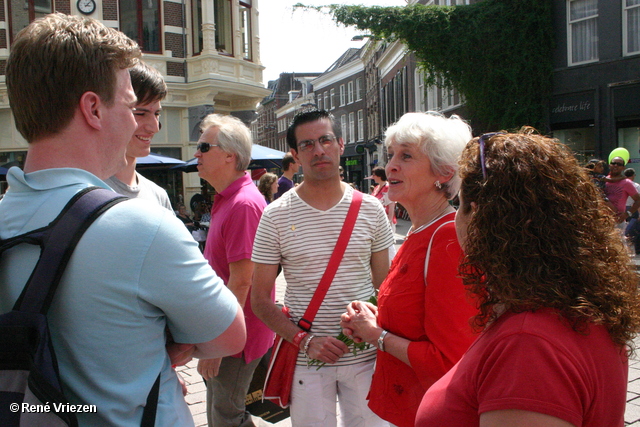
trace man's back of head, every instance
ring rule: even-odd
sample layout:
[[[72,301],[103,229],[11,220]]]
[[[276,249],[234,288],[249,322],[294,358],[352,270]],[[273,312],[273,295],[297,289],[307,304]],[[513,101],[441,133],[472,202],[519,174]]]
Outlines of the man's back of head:
[[[282,165],[283,171],[289,171],[292,164],[295,164],[295,160],[293,156],[290,152],[288,152],[283,156]]]
[[[108,28],[98,21],[93,19],[54,13],[35,21],[19,32],[12,46],[6,69],[6,81],[10,103],[17,129],[28,142],[59,133],[71,122],[81,96],[88,91],[95,92],[107,105],[113,101],[116,82],[116,71],[132,67],[140,55],[140,50],[136,43],[119,31]]]

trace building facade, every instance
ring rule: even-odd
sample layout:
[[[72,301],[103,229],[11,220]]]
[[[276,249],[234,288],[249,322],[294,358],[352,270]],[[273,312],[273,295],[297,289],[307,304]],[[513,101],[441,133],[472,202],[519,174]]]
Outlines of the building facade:
[[[4,81],[4,72],[12,41],[19,30],[35,19],[55,11],[65,13],[92,17],[113,28],[119,29],[138,42],[144,53],[143,60],[160,71],[166,80],[169,90],[163,105],[161,131],[153,138],[152,151],[185,160],[192,159],[199,136],[199,123],[206,115],[213,112],[237,116],[248,124],[254,119],[256,106],[270,92],[262,86],[262,67],[259,49],[258,0],[93,0],[89,1],[53,0],[0,0],[0,165],[14,161],[22,166],[27,150],[27,143],[17,132],[13,123]],[[171,188],[170,182],[176,182],[175,178],[165,173],[151,176],[167,189],[174,200],[188,200],[201,190],[200,178],[194,173],[181,175],[179,188]]]

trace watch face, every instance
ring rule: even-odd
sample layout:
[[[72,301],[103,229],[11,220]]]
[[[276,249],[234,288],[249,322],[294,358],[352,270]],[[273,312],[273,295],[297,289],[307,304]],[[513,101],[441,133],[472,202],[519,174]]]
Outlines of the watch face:
[[[85,14],[90,14],[94,12],[96,7],[96,4],[94,0],[78,0],[77,5],[78,10],[82,13]]]

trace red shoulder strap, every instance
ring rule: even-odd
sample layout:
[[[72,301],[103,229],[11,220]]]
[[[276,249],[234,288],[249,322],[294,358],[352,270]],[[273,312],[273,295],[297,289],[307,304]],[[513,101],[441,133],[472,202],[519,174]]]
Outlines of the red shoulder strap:
[[[338,269],[355,225],[363,197],[361,192],[354,190],[351,204],[337,242],[326,269],[303,317],[298,323],[301,328],[307,331],[311,329],[313,321]]]

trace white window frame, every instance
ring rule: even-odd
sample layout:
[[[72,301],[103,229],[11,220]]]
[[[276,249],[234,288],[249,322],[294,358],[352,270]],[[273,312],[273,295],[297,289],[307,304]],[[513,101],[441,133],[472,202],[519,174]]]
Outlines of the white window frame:
[[[354,85],[353,81],[349,81],[347,85],[348,104],[350,104],[354,102]]]
[[[358,138],[356,138],[360,141],[364,141],[364,117],[363,110],[358,110],[357,112],[358,128],[357,126],[358,132]]]
[[[329,96],[328,92],[326,90],[323,94],[324,100],[324,108],[325,110],[329,110],[330,109]]]
[[[640,21],[637,25],[638,34],[636,34],[637,39],[636,42],[636,50],[630,51],[629,48],[629,15],[630,11],[640,15],[640,1],[635,4],[629,5],[629,0],[622,0],[623,16],[622,24],[623,54],[625,56],[635,55],[640,53]],[[640,20],[640,16],[637,18]]]
[[[335,88],[331,88],[333,89],[330,89],[330,108],[331,110],[335,109],[335,105],[334,101],[335,97]]]
[[[355,113],[350,111],[349,116],[349,136],[348,143],[353,143],[355,140]]]
[[[414,73],[415,83],[415,104],[416,111],[427,111],[428,109],[426,101],[425,77],[424,73],[420,68],[416,68]]]
[[[323,99],[322,94],[318,94],[317,105],[318,110],[322,110],[323,108]]]
[[[340,104],[338,105],[343,106],[346,104],[346,89],[344,84],[343,84],[339,86]]]
[[[599,56],[598,52],[599,46],[598,23],[598,11],[593,15],[572,20],[571,17],[571,4],[581,1],[591,1],[589,0],[567,0],[566,7],[567,5],[567,39],[568,59],[568,63],[570,66],[596,62],[599,61]],[[574,60],[573,43],[573,27],[589,21],[594,19],[595,23],[595,58],[591,58],[583,60]],[[587,39],[583,42],[587,43]]]
[[[346,114],[343,114],[341,117],[341,129],[342,137],[344,140],[346,135],[347,137],[347,118]]]
[[[355,89],[356,95],[356,101],[358,101],[362,100],[362,78],[360,77],[356,79]]]

